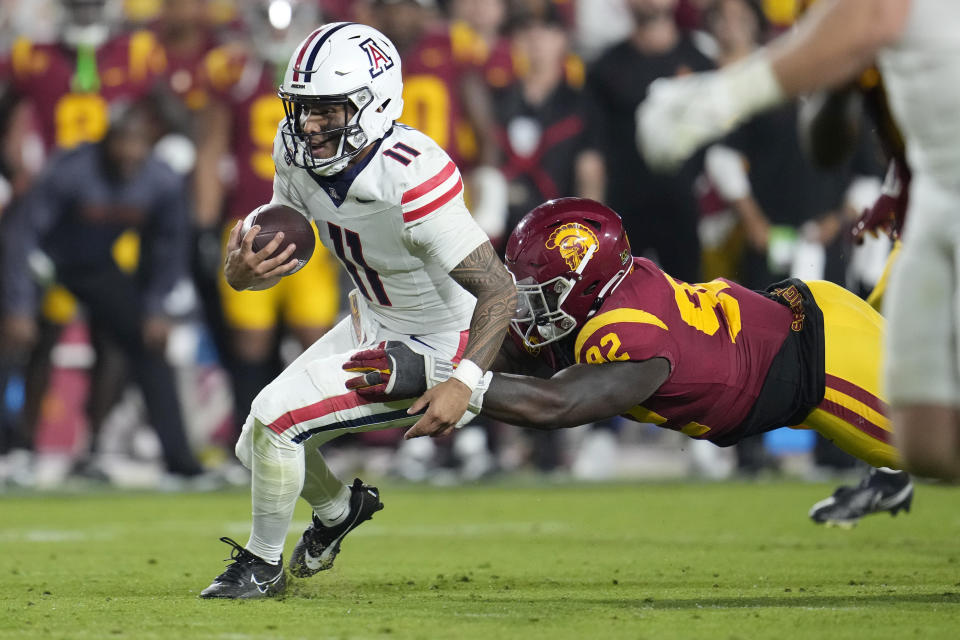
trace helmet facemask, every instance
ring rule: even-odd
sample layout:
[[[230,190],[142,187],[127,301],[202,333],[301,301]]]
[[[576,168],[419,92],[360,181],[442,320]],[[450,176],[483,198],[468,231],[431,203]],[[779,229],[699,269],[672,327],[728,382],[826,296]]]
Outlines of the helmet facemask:
[[[286,120],[281,132],[283,142],[288,158],[294,165],[311,171],[322,176],[329,176],[340,172],[346,167],[350,160],[366,147],[369,138],[359,123],[363,112],[372,105],[373,95],[369,88],[362,87],[347,94],[324,96],[303,96],[280,91],[279,96],[283,102],[286,115]],[[313,111],[342,107],[343,125],[312,133],[305,132],[304,126]],[[334,138],[339,138],[335,153],[328,158],[316,157],[312,150],[316,144],[327,142]]]
[[[577,320],[561,307],[571,293],[596,250],[596,245],[591,245],[575,270],[538,284],[532,276],[517,282],[518,309],[510,325],[527,347],[534,348],[561,340],[577,328]]]
[[[563,302],[573,288],[574,280],[563,276],[559,276],[544,283],[536,283],[531,276],[517,283],[518,307],[515,315],[511,322],[512,328],[528,347],[535,348],[560,340],[571,332],[576,326],[576,321],[572,316],[560,308]]]

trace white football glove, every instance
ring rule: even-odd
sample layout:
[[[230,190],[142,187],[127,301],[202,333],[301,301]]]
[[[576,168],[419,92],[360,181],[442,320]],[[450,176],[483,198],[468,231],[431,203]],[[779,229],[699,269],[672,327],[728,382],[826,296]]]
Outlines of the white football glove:
[[[660,79],[650,85],[647,98],[638,107],[636,120],[638,148],[650,167],[662,171],[674,171],[702,146],[721,137],[754,114],[777,104],[785,98],[766,55],[756,55],[721,70]]]

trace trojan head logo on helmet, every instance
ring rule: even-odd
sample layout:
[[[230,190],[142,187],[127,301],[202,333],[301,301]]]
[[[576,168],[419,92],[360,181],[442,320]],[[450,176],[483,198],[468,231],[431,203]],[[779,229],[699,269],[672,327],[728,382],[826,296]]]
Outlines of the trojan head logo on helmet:
[[[558,249],[563,257],[568,267],[575,271],[590,249],[598,244],[596,235],[585,225],[578,223],[570,223],[561,226],[552,232],[546,243],[547,249]]]
[[[549,201],[532,210],[522,219],[509,238],[505,258],[506,264],[517,282],[518,310],[510,325],[528,348],[536,348],[560,340],[582,325],[599,310],[606,297],[612,293],[630,271],[632,260],[629,244],[619,216],[608,208],[592,200],[576,198],[565,198]]]
[[[354,156],[387,133],[403,110],[400,56],[391,41],[376,29],[356,23],[341,22],[324,25],[307,36],[293,52],[278,94],[284,103],[286,119],[281,132],[288,161],[325,177],[343,170]]]

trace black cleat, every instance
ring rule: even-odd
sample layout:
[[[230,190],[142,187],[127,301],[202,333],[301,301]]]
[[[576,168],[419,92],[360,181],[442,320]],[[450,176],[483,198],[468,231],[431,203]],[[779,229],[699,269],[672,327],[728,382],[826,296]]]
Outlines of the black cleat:
[[[234,560],[214,582],[200,593],[201,598],[252,599],[272,596],[280,593],[284,590],[286,582],[282,558],[277,565],[268,563],[250,552],[229,537],[223,537],[219,539],[233,547],[229,560]]]
[[[312,515],[312,524],[308,526],[292,552],[289,568],[292,575],[302,578],[310,577],[320,571],[330,569],[333,565],[335,558],[339,552],[342,539],[352,530],[365,521],[370,520],[375,512],[383,509],[384,505],[380,502],[378,488],[363,484],[358,477],[350,488],[351,492],[349,514],[343,523],[330,527],[324,526],[316,515]]]
[[[871,469],[856,487],[841,486],[829,497],[816,503],[809,512],[810,518],[816,523],[847,528],[854,527],[862,517],[870,514],[889,511],[894,517],[901,509],[909,513],[913,497],[913,485],[909,475],[902,471],[890,472]]]

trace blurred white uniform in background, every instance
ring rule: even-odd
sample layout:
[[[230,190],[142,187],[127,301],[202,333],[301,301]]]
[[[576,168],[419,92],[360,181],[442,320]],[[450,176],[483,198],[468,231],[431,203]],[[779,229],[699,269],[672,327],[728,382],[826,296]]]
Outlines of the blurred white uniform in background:
[[[932,404],[960,407],[960,309],[960,137],[960,3],[948,0],[913,0],[906,28],[899,42],[880,53],[880,65],[891,107],[904,136],[912,177],[908,212],[905,225],[903,251],[892,277],[883,312],[889,323],[888,339],[887,392],[892,404]]]

